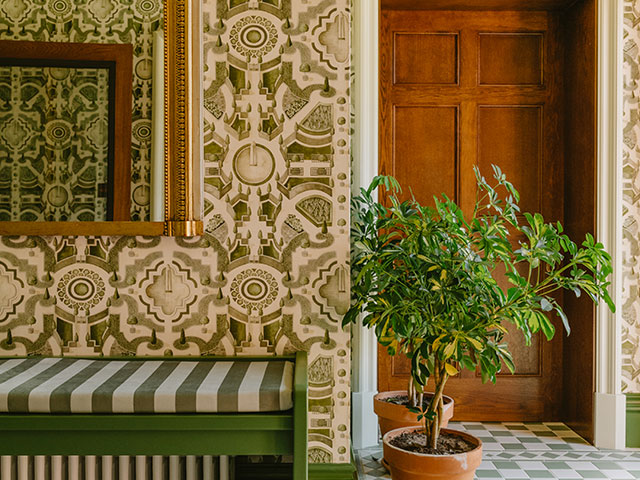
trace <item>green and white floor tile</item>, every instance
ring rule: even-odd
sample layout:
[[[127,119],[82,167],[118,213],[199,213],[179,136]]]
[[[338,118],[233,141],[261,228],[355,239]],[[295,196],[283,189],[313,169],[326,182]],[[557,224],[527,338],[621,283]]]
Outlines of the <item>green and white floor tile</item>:
[[[475,474],[477,479],[590,479],[640,479],[640,450],[600,450],[591,445],[565,425],[561,423],[526,423],[510,422],[500,423],[458,422],[450,424],[450,428],[466,431],[483,440],[483,462]],[[379,462],[382,452],[381,446],[358,451],[356,456],[359,480],[391,479]]]

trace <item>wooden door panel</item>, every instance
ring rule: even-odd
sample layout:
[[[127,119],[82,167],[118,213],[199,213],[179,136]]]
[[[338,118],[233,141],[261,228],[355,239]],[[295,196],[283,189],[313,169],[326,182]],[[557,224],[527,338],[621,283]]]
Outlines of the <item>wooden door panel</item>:
[[[561,56],[554,42],[557,35],[555,24],[544,11],[521,15],[516,12],[413,12],[385,11],[382,17],[380,79],[380,172],[394,175],[406,189],[409,185],[421,202],[430,202],[433,195],[444,193],[456,199],[469,214],[475,198],[475,179],[471,167],[477,165],[486,177],[491,177],[491,164],[498,164],[522,194],[521,206],[524,211],[541,211],[547,220],[562,220],[563,175],[559,129],[558,96],[559,80],[555,78]],[[496,385],[482,383],[476,372],[464,371],[449,381],[445,393],[456,399],[456,420],[558,420],[562,393],[561,384],[562,335],[549,342],[537,334],[527,347],[521,334],[508,324],[510,332],[507,339],[515,359],[516,375],[502,373]],[[379,351],[379,390],[406,389],[409,367],[405,358],[390,358],[381,347]]]
[[[458,113],[458,106],[394,106],[394,130],[392,175],[404,179],[402,197],[406,199],[413,193],[418,201],[431,205],[433,196],[445,193],[451,198],[456,198],[457,189]]]
[[[395,34],[394,41],[394,84],[410,84],[435,85],[458,84],[458,37],[457,33],[421,32],[417,33],[404,32]]]
[[[530,346],[526,345],[524,337],[521,331],[519,331],[515,325],[511,323],[506,323],[505,326],[509,333],[507,334],[505,339],[513,356],[517,361],[515,368],[515,375],[511,374],[505,366],[498,376],[511,378],[519,376],[542,376],[542,360],[543,354],[540,333],[533,335]]]
[[[513,376],[505,366],[499,376],[511,378],[515,376],[541,376],[543,373],[543,341],[542,337],[539,333],[532,336],[530,345],[527,346],[524,336],[515,325],[509,322],[505,322],[504,325],[509,332],[505,337],[505,341],[508,345],[514,359],[516,359],[515,366],[515,372]],[[496,270],[498,282],[501,288],[506,291],[511,286],[504,274],[504,267],[500,266]],[[529,268],[524,265],[520,265],[517,272],[521,275],[526,276]],[[523,238],[518,238],[515,243],[526,240]]]
[[[406,380],[410,374],[410,362],[405,356],[399,356],[393,359],[392,366],[392,372],[395,377],[400,377],[404,383]],[[406,388],[406,384],[405,384],[400,388]]]
[[[521,195],[520,206],[522,212],[539,212],[541,205],[540,199],[541,195],[539,178],[542,159],[542,123],[543,107],[538,105],[531,106],[521,105],[497,106],[479,105],[478,110],[478,165],[482,173],[489,179],[492,175],[492,164],[498,165],[514,185]]]
[[[479,33],[478,49],[479,53],[478,78],[479,85],[542,85],[544,76],[543,59],[543,43],[544,35],[540,33]],[[519,68],[512,68],[515,64]]]

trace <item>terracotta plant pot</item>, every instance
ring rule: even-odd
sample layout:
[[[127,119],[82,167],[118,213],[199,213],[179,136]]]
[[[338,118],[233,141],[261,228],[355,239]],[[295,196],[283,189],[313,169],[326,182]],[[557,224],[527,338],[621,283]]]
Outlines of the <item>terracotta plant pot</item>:
[[[482,462],[482,444],[481,440],[466,433],[447,429],[440,431],[460,436],[476,445],[474,449],[468,452],[452,455],[431,455],[415,453],[403,450],[390,444],[391,439],[405,432],[420,430],[420,427],[407,427],[389,431],[383,438],[383,447],[384,457],[390,467],[392,480],[473,480],[476,470]]]
[[[374,412],[377,414],[381,433],[384,436],[388,431],[403,427],[416,426],[422,425],[417,419],[417,414],[410,412],[406,406],[402,405],[398,405],[385,401],[385,399],[402,396],[407,396],[407,391],[390,391],[378,393],[374,398]],[[441,427],[446,428],[450,419],[452,418],[454,409],[454,401],[451,397],[443,396],[444,400],[443,413],[441,420]]]

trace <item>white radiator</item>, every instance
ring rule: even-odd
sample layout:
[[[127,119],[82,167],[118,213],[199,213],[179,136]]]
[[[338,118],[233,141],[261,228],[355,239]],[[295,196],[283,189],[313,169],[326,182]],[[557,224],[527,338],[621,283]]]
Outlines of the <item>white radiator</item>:
[[[110,456],[88,456],[84,457],[74,456],[63,457],[59,456],[46,457],[42,456],[29,457],[25,456],[1,456],[0,461],[0,480],[228,480],[226,469],[218,474],[218,463],[225,468],[227,459],[223,457],[221,463],[219,457],[205,456],[173,456],[169,457],[125,456],[116,457]]]

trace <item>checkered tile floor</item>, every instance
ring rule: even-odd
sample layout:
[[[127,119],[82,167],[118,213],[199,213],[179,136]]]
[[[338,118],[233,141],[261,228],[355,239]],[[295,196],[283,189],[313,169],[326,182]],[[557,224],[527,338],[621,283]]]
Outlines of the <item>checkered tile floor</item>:
[[[466,431],[481,439],[483,443],[483,462],[476,473],[476,479],[585,479],[640,479],[640,450],[633,449],[617,451],[596,449],[563,423],[519,423],[515,422],[491,423],[463,422],[450,424],[450,428]],[[359,480],[391,479],[390,476],[381,465],[379,460],[382,455],[382,447],[375,447],[358,451],[356,455]]]

